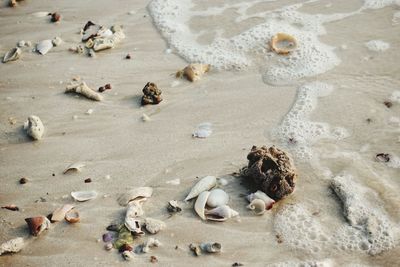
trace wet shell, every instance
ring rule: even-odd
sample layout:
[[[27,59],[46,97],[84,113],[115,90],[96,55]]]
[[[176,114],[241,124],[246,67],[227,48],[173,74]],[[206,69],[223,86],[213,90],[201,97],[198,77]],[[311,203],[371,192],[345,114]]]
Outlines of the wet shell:
[[[207,205],[212,208],[219,207],[217,206],[222,206],[227,204],[229,200],[229,196],[228,195],[224,190],[220,189],[214,189],[210,191],[210,194],[207,200]]]
[[[205,191],[201,193],[200,194],[197,198],[194,207],[196,212],[200,217],[201,219],[206,220],[205,212],[205,208],[207,200],[210,194],[210,192],[209,191]]]
[[[79,162],[75,163],[74,163],[70,165],[64,170],[63,174],[65,174],[71,171],[75,171],[79,172],[83,169],[82,168],[86,166],[85,163]]]
[[[18,237],[5,242],[0,245],[0,255],[4,254],[5,253],[16,253],[20,251],[24,246],[25,245],[24,240],[22,237]]]
[[[277,54],[281,54],[285,55],[288,54],[293,51],[297,48],[297,43],[296,39],[292,36],[288,34],[284,33],[278,33],[272,37],[270,44],[271,49],[277,53]]]
[[[71,196],[77,201],[82,202],[87,201],[93,199],[97,197],[97,192],[95,191],[78,191],[74,192],[71,192]]]
[[[152,234],[155,234],[164,229],[165,229],[166,225],[163,221],[158,220],[150,218],[146,218],[145,221],[145,227],[148,232]]]
[[[53,213],[51,217],[51,221],[54,222],[58,222],[64,219],[67,212],[74,208],[74,206],[69,204],[66,204],[60,208],[56,209]]]
[[[275,203],[275,200],[274,200],[267,195],[267,194],[259,190],[254,193],[249,194],[246,198],[249,202],[251,202],[256,199],[260,199],[264,201],[265,203],[265,209],[268,210],[272,208]]]
[[[210,69],[210,65],[208,64],[200,64],[194,63],[196,64],[191,64],[184,68],[183,71],[183,76],[187,78],[189,81],[193,82],[199,80],[200,80],[204,73],[208,72]]]
[[[222,245],[219,243],[202,243],[201,242],[200,247],[203,251],[205,251],[209,253],[220,253],[222,248]]]
[[[227,205],[223,205],[210,210],[206,210],[205,213],[206,219],[208,220],[217,221],[221,221],[219,222],[225,221],[228,219],[239,215],[239,213],[232,209],[228,206]]]
[[[246,207],[249,209],[254,211],[256,215],[263,215],[266,210],[266,205],[264,201],[260,199],[255,199]]]
[[[36,115],[32,115],[30,116],[29,116],[27,121],[24,124],[24,130],[26,130],[27,134],[33,138],[35,140],[41,140],[44,133],[44,126],[42,122],[39,117],[35,116]]]
[[[122,206],[127,206],[129,202],[136,200],[140,200],[144,201],[152,196],[153,190],[151,187],[139,187],[131,190],[122,195],[118,198],[118,203]]]
[[[65,220],[70,223],[76,223],[80,221],[80,218],[78,210],[72,209],[66,213],[65,216]]]
[[[41,55],[44,55],[50,51],[50,50],[53,46],[52,40],[43,40],[37,44],[36,49]]]
[[[199,194],[203,192],[211,189],[217,185],[216,177],[212,176],[207,176],[203,178],[200,181],[195,184],[188,195],[185,199],[185,201],[187,201],[193,198],[198,196]]]
[[[36,217],[26,218],[25,220],[28,225],[30,232],[33,236],[37,236],[41,234],[42,232],[50,227],[51,222],[44,216],[40,216]]]
[[[16,47],[6,53],[3,58],[3,63],[9,62],[10,61],[14,61],[20,58],[20,56],[22,52],[20,48]]]

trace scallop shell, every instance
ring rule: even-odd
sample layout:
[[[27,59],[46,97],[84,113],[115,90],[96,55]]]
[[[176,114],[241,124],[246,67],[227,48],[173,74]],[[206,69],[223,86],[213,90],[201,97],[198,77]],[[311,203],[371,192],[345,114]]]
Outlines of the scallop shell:
[[[264,201],[265,202],[265,206],[266,210],[268,210],[272,208],[275,203],[275,200],[274,200],[268,196],[268,195],[263,192],[258,190],[254,193],[249,194],[246,198],[249,202],[251,202],[256,199],[260,199]]]
[[[65,220],[70,223],[76,223],[80,221],[80,219],[79,212],[77,210],[73,209],[69,210],[65,215]]]
[[[206,203],[209,207],[214,208],[220,206],[226,205],[227,204],[229,200],[229,196],[228,195],[224,190],[220,189],[217,188],[210,191],[210,194],[207,200],[207,203]]]
[[[6,53],[3,58],[3,63],[9,62],[10,61],[14,61],[20,58],[20,56],[22,53],[21,49],[17,47],[15,47]]]
[[[198,125],[197,128],[192,135],[194,137],[201,138],[205,138],[209,137],[212,133],[212,124],[208,122],[206,122]]]
[[[25,220],[28,225],[30,232],[33,236],[37,236],[41,234],[42,232],[50,227],[51,222],[44,216],[40,216],[36,217],[26,218]]]
[[[52,40],[45,40],[41,41],[37,44],[36,49],[40,54],[44,55],[50,51],[50,50],[53,46]]]
[[[209,253],[220,253],[222,248],[222,245],[219,243],[202,243],[201,242],[200,247],[203,251],[205,251]]]
[[[148,232],[152,234],[155,234],[164,229],[165,229],[166,225],[163,221],[158,220],[150,218],[146,218],[145,221],[145,227]]]
[[[82,202],[87,201],[93,199],[97,197],[97,192],[95,191],[78,191],[74,192],[71,192],[71,196],[77,201]]]
[[[193,186],[190,192],[186,198],[185,197],[185,201],[187,201],[197,196],[201,193],[205,191],[209,190],[217,185],[216,177],[212,176],[207,176],[203,178]]]
[[[69,204],[66,204],[60,208],[56,209],[53,213],[51,217],[51,221],[54,222],[58,222],[64,219],[67,212],[74,208],[74,206]]]
[[[272,37],[270,44],[271,49],[277,53],[278,54],[283,54],[285,55],[293,51],[297,48],[297,43],[296,39],[292,36],[288,34],[284,33],[278,33]]]
[[[32,115],[30,116],[29,116],[27,121],[24,124],[24,130],[26,130],[27,134],[33,138],[35,140],[41,140],[44,133],[44,126],[42,122],[39,117],[35,116],[36,115]]]
[[[75,171],[79,172],[83,169],[82,168],[86,166],[85,163],[79,162],[75,163],[74,163],[68,166],[63,172],[63,174],[65,174],[71,171]]]
[[[122,195],[118,198],[118,203],[122,206],[127,206],[129,202],[136,200],[139,200],[144,201],[152,196],[153,190],[151,187],[139,187],[131,190]]]
[[[210,69],[210,65],[208,64],[204,64],[194,63],[196,64],[191,64],[185,67],[182,72],[184,77],[186,77],[189,81],[193,82],[199,80],[200,80],[204,73],[208,72]]]
[[[206,210],[205,213],[206,219],[208,220],[217,221],[221,221],[219,222],[225,221],[228,219],[239,215],[239,213],[232,209],[228,206],[227,205],[223,205],[210,210]]]
[[[0,255],[4,254],[5,253],[16,253],[20,251],[24,246],[25,245],[24,240],[22,237],[18,237],[7,241],[1,244],[0,247]]]
[[[254,211],[256,215],[263,215],[266,210],[266,206],[265,202],[261,199],[255,199],[246,207],[249,209]]]
[[[210,192],[208,191],[204,191],[200,193],[200,194],[197,198],[194,207],[196,212],[200,217],[201,219],[206,220],[205,212],[205,208],[207,200],[210,194]]]

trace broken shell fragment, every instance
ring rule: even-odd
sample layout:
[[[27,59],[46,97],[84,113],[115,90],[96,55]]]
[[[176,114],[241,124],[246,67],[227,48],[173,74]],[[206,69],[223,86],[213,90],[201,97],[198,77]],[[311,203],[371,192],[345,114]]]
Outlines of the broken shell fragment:
[[[144,233],[141,228],[139,220],[131,217],[127,217],[126,219],[125,217],[125,227],[136,236],[140,236],[144,235]]]
[[[246,207],[249,209],[254,211],[256,215],[263,215],[266,210],[266,205],[264,201],[260,199],[255,199],[251,201],[251,203]]]
[[[288,34],[284,33],[277,33],[277,34],[273,36],[270,42],[270,46],[272,50],[276,52],[277,54],[281,54],[285,55],[288,54],[293,51],[297,48],[297,43],[296,39],[292,36]]]
[[[183,76],[192,82],[199,80],[200,80],[204,73],[208,72],[210,69],[210,65],[208,64],[203,64],[195,63],[187,66],[181,71],[178,71],[176,76],[178,77]]]
[[[118,200],[119,205],[123,206],[127,206],[129,202],[136,200],[139,201],[144,201],[152,196],[153,190],[151,187],[137,187],[127,192],[119,197]]]
[[[161,95],[162,93],[163,92],[159,89],[158,88],[156,84],[151,82],[148,82],[142,90],[143,94],[141,102],[142,105],[152,104],[153,105],[160,103],[163,100]]]
[[[52,40],[43,40],[38,43],[36,47],[37,52],[43,55],[47,54],[53,46]]]
[[[199,194],[203,192],[211,189],[216,186],[217,182],[216,177],[214,176],[207,176],[203,178],[193,186],[190,192],[185,199],[185,201],[187,201],[198,196]]]
[[[80,221],[80,218],[79,213],[76,209],[72,209],[68,211],[65,215],[65,220],[70,223],[76,223]]]
[[[190,250],[194,252],[193,253],[196,255],[194,256],[199,256],[203,253],[201,253],[201,249],[200,246],[199,246],[195,244],[190,244],[189,247]]]
[[[160,241],[154,238],[149,238],[142,246],[142,252],[144,253],[148,253],[150,250],[150,248],[155,247],[160,247],[162,245]]]
[[[152,234],[155,234],[164,229],[165,229],[166,225],[163,221],[150,218],[146,218],[145,221],[145,227],[148,232]]]
[[[33,236],[37,236],[39,235],[45,230],[49,228],[51,223],[50,222],[45,216],[40,216],[36,217],[26,218],[25,220],[28,225],[30,232]]]
[[[275,200],[274,200],[268,196],[268,195],[263,192],[258,190],[254,193],[252,193],[247,196],[246,195],[246,199],[250,202],[254,201],[256,199],[261,199],[265,204],[265,209],[268,210],[272,208],[275,203]]]
[[[168,204],[167,208],[168,212],[173,213],[181,212],[182,210],[178,203],[178,201],[174,200],[172,200],[168,202]]]
[[[205,212],[205,208],[207,200],[210,194],[210,192],[208,191],[203,191],[205,192],[201,192],[199,196],[197,198],[195,203],[194,208],[196,212],[200,217],[202,220],[206,220]]]
[[[217,188],[210,191],[210,194],[207,200],[207,203],[206,203],[209,207],[214,208],[220,206],[226,205],[227,204],[229,200],[229,196],[228,195],[224,190],[220,189]]]
[[[103,100],[103,96],[92,89],[88,87],[86,83],[82,81],[78,81],[80,82],[71,82],[66,88],[65,93],[71,93],[71,92],[83,95],[84,96],[89,99],[91,99],[97,101],[101,101]]]
[[[222,248],[222,245],[219,243],[202,243],[201,242],[200,247],[203,251],[205,251],[209,253],[220,253]]]
[[[41,140],[44,133],[44,126],[42,122],[39,117],[35,116],[36,115],[32,115],[30,116],[29,116],[27,121],[24,124],[24,130],[26,130],[27,134],[33,138],[35,140]]]
[[[97,192],[95,191],[78,191],[74,192],[71,192],[71,196],[77,201],[82,202],[87,201],[93,199],[97,197]]]
[[[16,47],[6,53],[3,58],[3,63],[9,62],[10,61],[14,61],[20,58],[21,53],[22,55],[22,50],[20,48]]]
[[[142,200],[138,201],[140,200],[131,201],[128,205],[127,211],[126,214],[127,217],[133,217],[131,218],[142,216],[144,213],[142,206],[142,204],[143,198]]]
[[[198,125],[197,128],[192,135],[194,137],[201,138],[205,138],[209,137],[212,133],[212,124],[208,122],[206,122]]]
[[[24,246],[25,245],[24,240],[22,237],[18,237],[7,241],[1,244],[0,247],[0,255],[7,253],[16,253],[20,251]]]
[[[210,210],[205,210],[205,216],[207,220],[217,221],[222,222],[227,220],[228,219],[239,215],[239,213],[228,206],[227,205],[223,205]]]
[[[81,162],[76,162],[78,163],[74,163],[68,166],[63,172],[63,174],[65,174],[71,171],[74,171],[79,172],[83,169],[82,168],[86,166],[85,164]]]
[[[60,208],[56,209],[53,213],[50,220],[52,221],[50,222],[58,222],[64,219],[66,215],[67,212],[74,208],[74,206],[69,204],[66,204]]]

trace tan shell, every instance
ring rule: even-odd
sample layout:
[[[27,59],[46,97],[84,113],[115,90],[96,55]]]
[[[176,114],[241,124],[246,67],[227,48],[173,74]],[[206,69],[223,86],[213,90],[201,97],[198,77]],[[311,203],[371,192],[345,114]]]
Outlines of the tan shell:
[[[205,216],[207,220],[218,221],[220,222],[225,221],[228,219],[239,215],[239,213],[228,206],[227,205],[223,205],[213,209],[205,211]]]
[[[66,215],[66,213],[70,211],[70,210],[74,208],[74,206],[69,204],[67,204],[59,208],[54,211],[51,217],[51,221],[54,222],[58,222],[64,219]]]
[[[270,46],[272,50],[276,52],[277,54],[281,54],[285,55],[288,54],[293,51],[297,48],[297,43],[296,39],[292,36],[288,34],[284,33],[277,33],[277,34],[273,36],[270,42]]]
[[[138,187],[133,189],[132,189],[127,192],[119,197],[118,199],[118,203],[122,206],[127,206],[129,202],[136,200],[139,200],[144,201],[152,196],[153,190],[151,187]]]
[[[22,53],[21,49],[17,47],[15,47],[6,53],[3,58],[3,63],[9,62],[10,61],[14,61],[20,58],[20,56]]]
[[[65,215],[65,220],[69,222],[70,223],[76,223],[80,221],[80,218],[78,210],[72,209],[68,211]]]
[[[210,69],[210,64],[205,64],[195,63],[187,66],[181,71],[178,71],[176,75],[178,77],[182,76],[182,75],[192,82],[199,80],[200,80],[204,73],[208,72]]]

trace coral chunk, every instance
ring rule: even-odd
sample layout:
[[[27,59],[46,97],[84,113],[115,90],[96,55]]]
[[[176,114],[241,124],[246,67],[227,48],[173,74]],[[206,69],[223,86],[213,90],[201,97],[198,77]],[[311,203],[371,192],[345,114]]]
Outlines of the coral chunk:
[[[148,82],[142,90],[144,95],[143,95],[141,103],[143,104],[141,105],[153,104],[157,104],[161,102],[162,101],[162,97],[161,94],[163,92],[159,89],[158,88],[156,84],[151,82]]]

